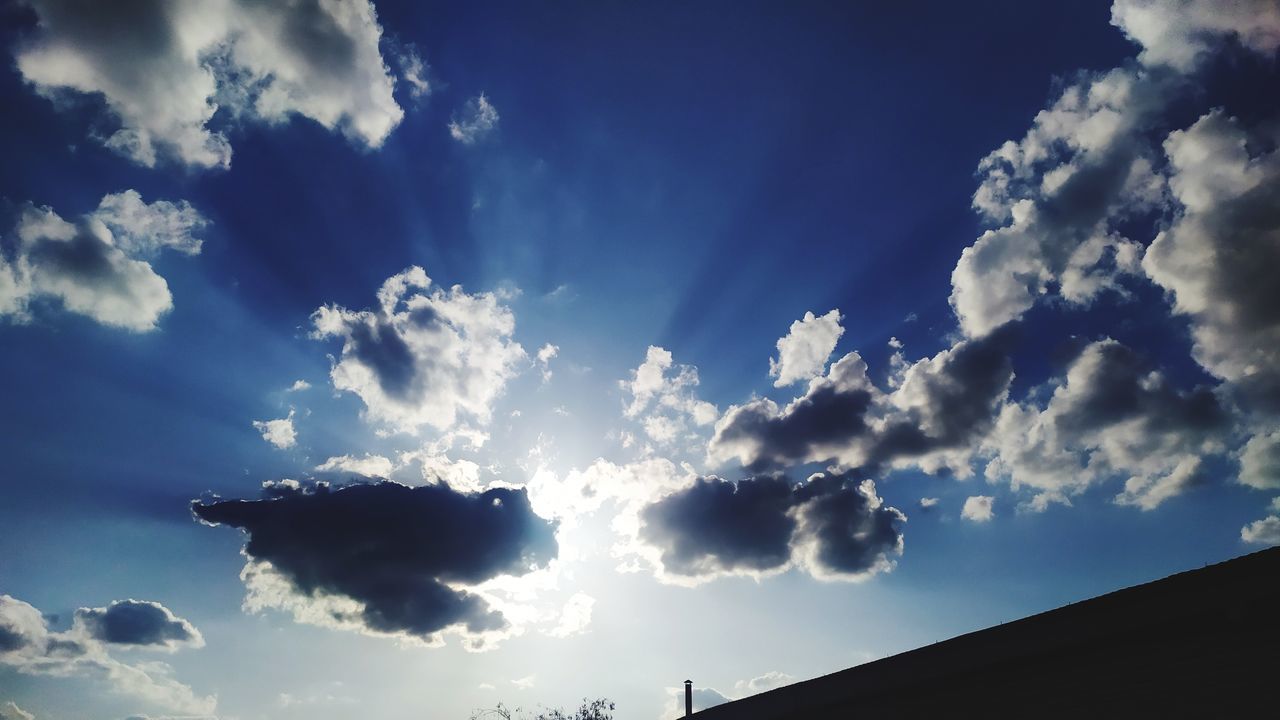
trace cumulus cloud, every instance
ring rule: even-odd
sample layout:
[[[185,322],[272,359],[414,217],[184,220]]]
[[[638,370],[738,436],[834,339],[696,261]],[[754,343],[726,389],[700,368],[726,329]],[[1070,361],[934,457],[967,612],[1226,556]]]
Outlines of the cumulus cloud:
[[[299,392],[307,390],[311,387],[310,383],[302,379],[298,379],[287,390],[287,392]]]
[[[1133,350],[1109,338],[1090,344],[1077,356],[1043,408],[1031,402],[1006,404],[986,444],[993,457],[986,469],[988,479],[1008,479],[1015,490],[1026,488],[1036,493],[1027,506],[1040,511],[1052,502],[1070,503],[1070,499],[1101,480],[1123,478],[1125,487],[1115,500],[1150,510],[1198,480],[1202,456],[1223,451],[1231,416],[1212,390],[1203,386],[1187,391],[1176,389]]]
[[[871,480],[856,481],[852,475],[819,473],[796,485],[781,476],[760,476],[732,482],[712,476],[697,479],[690,485],[667,495],[641,510],[640,540],[655,548],[659,574],[697,582],[724,575],[762,576],[798,566],[822,580],[859,580],[891,569],[902,548],[901,524],[907,519],[899,510],[883,505]]]
[[[746,680],[735,682],[735,690],[738,697],[754,695],[793,683],[795,678],[789,674],[777,671],[771,671],[762,675]]]
[[[778,359],[770,359],[770,376],[775,377],[774,387],[782,387],[809,380],[822,374],[829,358],[844,330],[840,323],[843,318],[837,308],[821,316],[816,316],[811,312],[806,312],[803,318],[791,324],[788,334],[777,341]]]
[[[1228,38],[1262,55],[1273,55],[1280,46],[1280,4],[1270,0],[1205,3],[1192,0],[1116,0],[1112,7],[1112,23],[1143,48],[1138,59],[1147,66],[1165,65],[1183,72],[1193,71],[1206,53]]]
[[[203,643],[198,630],[157,603],[130,600],[113,603],[105,608],[82,608],[76,611],[71,628],[61,632],[51,630],[43,613],[29,604],[7,595],[0,595],[0,664],[27,675],[95,678],[107,684],[111,691],[133,697],[170,712],[187,715],[209,715],[216,709],[216,699],[212,696],[199,696],[188,686],[170,678],[168,666],[155,662],[125,663],[111,656],[110,649],[116,647],[152,648],[171,651],[184,647],[200,647]]]
[[[534,514],[524,489],[495,488],[479,493],[460,493],[443,484],[408,487],[390,482],[362,482],[334,488],[322,483],[305,486],[291,482],[266,484],[264,499],[197,502],[192,506],[195,517],[207,523],[241,528],[248,537],[244,550],[248,561],[242,576],[249,591],[245,609],[253,611],[274,607],[292,612],[296,621],[412,640],[429,645],[440,645],[442,630],[461,633],[474,648],[501,638],[508,621],[471,589],[498,576],[521,576],[549,563],[556,555],[555,525]]]
[[[500,119],[496,108],[483,93],[478,96],[466,102],[459,113],[455,115],[448,126],[451,138],[465,145],[471,145],[481,140],[492,132],[496,127]]]
[[[376,309],[356,311],[333,305],[322,306],[312,314],[314,339],[341,338],[342,350],[330,373],[335,389],[356,393],[366,405],[368,419],[402,432],[415,433],[425,424],[441,431],[450,430],[462,414],[482,424],[489,421],[492,404],[527,355],[521,346],[510,339],[514,329],[514,317],[494,293],[469,294],[456,285],[446,290],[435,286],[422,268],[414,266],[388,279],[378,292],[379,305]]]
[[[989,522],[994,516],[994,498],[990,496],[972,496],[967,498],[962,508],[961,517],[966,520],[977,523],[982,523]]]
[[[953,273],[951,302],[963,330],[970,336],[979,336],[1015,318],[1044,298],[1056,297],[1068,303],[1087,304],[1102,290],[1119,288],[1119,276],[1136,273],[1142,246],[1120,232],[1127,221],[1166,204],[1166,188],[1152,136],[1165,122],[1166,111],[1174,100],[1192,93],[1194,72],[1207,52],[1231,40],[1265,56],[1273,56],[1280,41],[1280,6],[1274,2],[1198,3],[1181,0],[1118,0],[1113,7],[1113,22],[1142,47],[1138,64],[1080,77],[1065,88],[1049,107],[1039,113],[1023,139],[1004,143],[979,163],[980,186],[974,196],[974,207],[992,223],[1004,223],[988,231],[963,252]],[[1242,146],[1222,159],[1237,164]],[[1163,285],[1148,260],[1142,267]],[[1238,183],[1223,188],[1229,194],[1239,189]],[[1186,195],[1174,184],[1174,194]]]
[[[1164,144],[1171,169],[1170,187],[1179,207],[1171,225],[1158,234],[1145,253],[1142,264],[1149,276],[1173,296],[1175,312],[1190,318],[1195,359],[1211,373],[1240,387],[1245,403],[1273,413],[1280,413],[1280,296],[1280,285],[1269,270],[1280,263],[1280,152],[1250,153],[1254,140],[1236,121],[1217,109],[1205,115],[1186,130],[1172,132]]]
[[[143,646],[175,650],[185,647],[199,648],[205,644],[198,630],[188,621],[175,615],[167,608],[156,602],[129,599],[111,603],[108,607],[78,609],[75,614],[76,620],[82,624],[90,636],[104,643],[126,646]]]
[[[1280,545],[1280,516],[1273,515],[1253,522],[1241,529],[1241,540],[1246,543],[1265,545],[1269,546]]]
[[[1154,153],[1139,136],[1165,103],[1168,82],[1123,67],[1067,86],[1051,106],[1040,112],[1022,140],[1006,142],[979,162],[980,185],[973,198],[974,207],[990,222],[1003,223],[987,231],[962,253],[952,275],[951,304],[966,335],[980,336],[1018,317],[1054,289],[1064,302],[1084,305],[1105,289],[1118,289],[1117,276],[1136,271],[1141,246],[1120,232],[1121,223],[1155,207],[1163,192],[1162,179],[1154,171]]]
[[[1240,483],[1261,490],[1280,490],[1280,429],[1256,434],[1244,445],[1239,456],[1241,469],[1238,478]]]
[[[970,452],[990,427],[1012,379],[1012,367],[1006,353],[1007,331],[960,343],[933,356],[909,364],[898,355],[890,391],[881,390],[868,379],[866,362],[854,351],[832,364],[826,375],[812,380],[805,393],[782,408],[766,397],[730,407],[716,424],[707,457],[714,465],[734,460],[754,471],[810,462],[836,462],[845,467],[877,471],[889,467],[917,466],[932,472],[944,469],[967,476]]]
[[[298,114],[365,146],[378,148],[404,114],[393,98],[394,81],[379,52],[382,30],[369,0],[300,0],[283,4],[243,0],[179,3],[151,0],[126,4],[86,2],[79,0],[28,0],[40,19],[35,34],[16,46],[17,68],[43,94],[59,101],[68,92],[102,97],[115,128],[101,141],[108,147],[145,166],[153,166],[164,157],[192,167],[229,167],[232,151],[225,133],[214,128],[218,111],[232,118],[279,124]]]
[[[691,427],[705,427],[716,421],[718,414],[716,406],[697,397],[696,389],[700,382],[697,369],[690,365],[676,364],[670,351],[658,346],[648,346],[644,362],[631,372],[631,379],[621,381],[620,386],[631,398],[624,410],[624,416],[637,420],[650,440],[659,445],[672,445],[678,441],[691,439]]]
[[[32,318],[33,306],[46,301],[60,306],[68,312],[84,315],[104,325],[142,332],[155,329],[161,316],[172,308],[172,297],[167,283],[148,262],[163,248],[191,255],[199,253],[201,244],[196,234],[208,223],[189,203],[161,201],[146,204],[135,190],[104,196],[97,209],[73,223],[65,220],[50,208],[24,207],[9,242],[0,244],[0,316],[24,323]]]
[[[261,433],[263,439],[277,448],[282,449],[293,447],[296,443],[296,430],[293,423],[294,411],[291,409],[287,417],[278,419],[258,421],[253,421],[252,426]]]

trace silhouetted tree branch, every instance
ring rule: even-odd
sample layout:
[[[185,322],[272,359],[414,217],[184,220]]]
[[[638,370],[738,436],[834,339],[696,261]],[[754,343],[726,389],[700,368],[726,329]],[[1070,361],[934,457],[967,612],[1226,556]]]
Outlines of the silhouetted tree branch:
[[[495,707],[476,710],[470,715],[470,720],[612,720],[615,703],[604,697],[593,700],[584,699],[578,710],[568,713],[558,708],[544,710],[532,714],[517,708],[512,709],[499,702]]]

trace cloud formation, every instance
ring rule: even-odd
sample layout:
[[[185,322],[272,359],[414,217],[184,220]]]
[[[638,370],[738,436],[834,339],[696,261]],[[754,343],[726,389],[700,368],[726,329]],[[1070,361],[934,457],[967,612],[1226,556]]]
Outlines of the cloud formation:
[[[248,610],[276,607],[291,611],[298,621],[439,645],[442,631],[452,629],[483,644],[486,634],[497,637],[508,625],[504,617],[470,589],[500,575],[520,576],[548,563],[556,556],[555,525],[534,514],[524,489],[495,488],[479,493],[460,493],[444,485],[409,487],[390,482],[364,482],[333,488],[322,482],[308,486],[288,482],[266,484],[264,499],[197,502],[191,506],[196,517],[207,523],[241,528],[248,536],[244,551],[249,560],[242,577],[249,589]]]
[[[27,675],[95,678],[107,684],[111,691],[137,698],[165,711],[187,715],[210,715],[216,710],[216,697],[199,696],[188,686],[168,677],[167,666],[154,662],[124,663],[109,654],[112,647],[128,647],[171,651],[185,647],[201,647],[203,641],[198,631],[188,622],[158,603],[130,600],[116,602],[104,608],[82,608],[76,611],[71,628],[61,632],[51,630],[45,617],[36,607],[8,595],[0,595],[0,664]]]
[[[448,126],[450,137],[464,145],[472,145],[486,137],[495,130],[500,118],[496,108],[482,92],[480,95],[467,101],[451,121]]]
[[[1213,390],[1203,386],[1187,391],[1175,389],[1135,351],[1108,338],[1088,344],[1071,365],[1043,408],[1031,402],[1006,404],[986,445],[994,456],[985,471],[989,480],[1007,479],[1015,490],[1027,487],[1036,493],[1027,506],[1040,511],[1053,502],[1069,503],[1071,498],[1103,479],[1123,478],[1124,488],[1115,501],[1150,510],[1197,481],[1203,456],[1223,451],[1231,417]]]
[[[624,410],[624,415],[640,422],[645,433],[652,442],[661,446],[695,438],[690,427],[705,427],[716,421],[718,411],[715,405],[700,399],[695,392],[700,381],[697,369],[690,365],[676,364],[670,351],[658,346],[648,346],[644,362],[631,372],[631,379],[621,381],[620,386],[631,398]]]
[[[783,476],[759,476],[733,482],[714,477],[697,478],[691,485],[665,496],[641,510],[640,539],[657,550],[660,574],[696,581],[737,574],[756,576],[780,572],[796,565],[823,580],[859,580],[891,569],[902,550],[901,524],[907,519],[899,510],[884,505],[870,479],[859,482],[850,474],[816,473],[802,483],[793,484]]]
[[[148,262],[162,249],[171,249],[187,255],[198,254],[202,245],[196,234],[208,223],[187,201],[145,203],[135,190],[104,196],[97,209],[73,223],[64,219],[48,207],[24,206],[8,243],[0,243],[0,316],[24,323],[32,318],[34,304],[51,302],[70,312],[83,315],[105,325],[142,333],[155,329],[160,318],[174,306],[168,284]]]
[[[966,520],[977,523],[983,523],[988,522],[994,518],[994,498],[990,496],[969,496],[962,507],[961,517]]]
[[[277,125],[298,114],[369,148],[379,147],[404,114],[393,98],[394,81],[379,52],[382,30],[369,0],[300,0],[284,3],[264,3],[253,0],[214,0],[192,4],[147,0],[125,4],[75,0],[27,0],[40,18],[36,33],[18,45],[15,53],[18,70],[38,91],[58,102],[68,92],[101,97],[116,127],[100,140],[109,148],[149,168],[163,158],[201,168],[229,166],[233,151],[214,114]]]
[[[290,410],[288,417],[271,420],[253,421],[252,426],[260,432],[264,440],[279,449],[287,449],[293,447],[296,443],[296,430],[293,423],[294,411]]]
[[[156,602],[129,599],[114,602],[106,607],[78,609],[75,614],[76,621],[81,622],[91,637],[108,644],[127,646],[142,646],[175,650],[185,647],[199,648],[205,644],[200,633],[190,622],[173,614],[170,610]]]
[[[822,374],[829,358],[844,330],[840,323],[843,319],[838,309],[833,309],[824,315],[816,316],[811,312],[806,312],[802,319],[791,323],[788,334],[777,341],[778,358],[770,358],[769,376],[775,377],[774,387],[782,387],[809,380]]]
[[[962,342],[933,356],[908,364],[899,354],[889,392],[876,387],[867,376],[867,365],[856,351],[833,363],[826,375],[812,380],[805,393],[782,408],[766,397],[730,407],[716,424],[707,457],[714,465],[733,460],[754,471],[812,462],[835,462],[847,468],[863,468],[873,472],[890,467],[917,466],[932,472],[944,469],[967,476],[969,457],[977,440],[990,428],[1012,378],[1012,366],[1005,350],[1010,336],[1007,332]]]
[[[356,311],[333,305],[322,306],[312,314],[313,339],[341,338],[342,350],[330,373],[335,389],[356,393],[366,405],[368,419],[397,431],[413,433],[426,424],[442,432],[453,427],[462,414],[481,424],[489,421],[492,403],[515,374],[526,355],[522,347],[511,339],[515,318],[494,293],[469,294],[456,285],[446,290],[435,286],[422,268],[415,266],[387,279],[379,291],[377,309]]]

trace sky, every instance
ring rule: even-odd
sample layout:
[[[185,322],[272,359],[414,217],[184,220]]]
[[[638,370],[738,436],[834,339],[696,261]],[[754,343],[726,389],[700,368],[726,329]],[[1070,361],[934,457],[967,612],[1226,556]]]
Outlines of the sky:
[[[622,720],[677,717],[686,677],[701,708],[1280,543],[1280,68],[1280,4],[1274,0],[924,3],[469,3],[17,0],[0,6],[0,711],[2,720],[461,718],[498,703],[533,710],[607,696]]]

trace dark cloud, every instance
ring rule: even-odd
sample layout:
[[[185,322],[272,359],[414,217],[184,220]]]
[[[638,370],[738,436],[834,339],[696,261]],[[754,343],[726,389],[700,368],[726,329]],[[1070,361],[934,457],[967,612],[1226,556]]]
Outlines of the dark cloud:
[[[390,482],[352,484],[335,489],[323,484],[305,488],[277,483],[265,499],[193,503],[193,511],[200,520],[241,528],[250,536],[244,550],[252,560],[269,562],[302,597],[343,596],[363,605],[358,617],[344,618],[377,632],[405,633],[427,639],[447,626],[462,625],[473,634],[505,627],[505,619],[476,594],[449,585],[476,585],[499,575],[521,575],[548,563],[557,553],[553,524],[533,513],[524,489],[498,488],[475,494],[459,493],[444,485],[409,487]]]
[[[760,476],[733,482],[714,477],[700,478],[695,483],[648,506],[641,513],[641,539],[658,549],[666,572],[689,577],[738,572],[760,572],[780,569],[798,561],[814,574],[825,577],[856,577],[890,568],[889,555],[901,552],[900,524],[906,519],[898,510],[883,506],[871,481],[857,482],[852,474],[817,473],[798,485],[781,476]]]
[[[963,341],[951,348],[905,368],[894,391],[882,394],[865,378],[865,366],[854,353],[839,361],[828,376],[813,382],[806,393],[781,410],[769,400],[757,400],[730,408],[718,425],[709,449],[712,459],[735,457],[753,473],[800,463],[835,461],[874,473],[894,461],[919,458],[938,451],[969,449],[990,429],[1014,374],[1008,352],[1015,329],[1008,327],[979,339]]]
[[[767,476],[732,482],[714,477],[698,478],[690,488],[665,497],[643,510],[641,516],[645,524],[642,537],[662,550],[663,565],[670,571],[686,575],[695,575],[706,569],[743,569],[761,571],[787,564],[791,554],[790,542],[796,523],[788,513],[794,502],[791,484],[786,478]]]
[[[147,645],[170,646],[203,644],[199,632],[186,620],[176,617],[166,608],[158,603],[146,601],[126,600],[114,602],[106,608],[82,608],[76,611],[76,619],[81,622],[92,637],[104,642],[123,645]]]
[[[747,439],[762,446],[758,458],[746,464],[750,470],[757,471],[783,466],[811,456],[815,447],[844,442],[867,433],[866,416],[872,405],[872,393],[864,388],[846,389],[825,385],[812,390],[789,407],[784,414],[774,414],[766,404],[745,405],[735,419],[717,432],[717,440],[731,442]]]
[[[902,537],[899,527],[906,517],[897,509],[883,506],[870,483],[858,483],[849,475],[816,474],[796,489],[795,495],[798,502],[801,534],[812,538],[812,556],[810,560],[819,574],[856,576],[875,571],[885,565],[887,554],[901,551]]]

